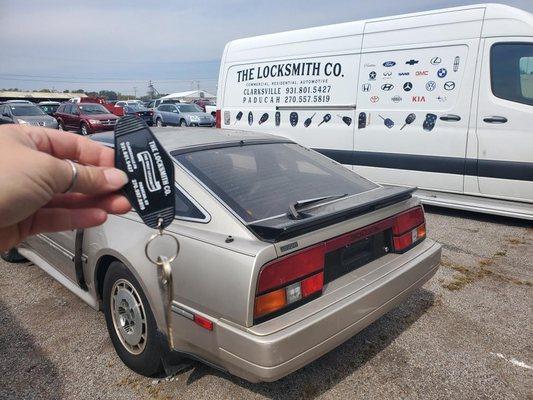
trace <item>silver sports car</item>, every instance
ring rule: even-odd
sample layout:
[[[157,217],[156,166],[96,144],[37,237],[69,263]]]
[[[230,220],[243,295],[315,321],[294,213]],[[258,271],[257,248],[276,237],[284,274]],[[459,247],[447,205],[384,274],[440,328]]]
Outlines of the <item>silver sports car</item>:
[[[172,156],[175,163],[177,216],[166,232],[179,241],[179,253],[171,265],[173,295],[165,301],[157,267],[146,258],[145,245],[154,231],[144,225],[135,213],[112,217],[103,225],[96,228],[34,236],[19,246],[18,252],[46,271],[95,309],[105,312],[108,330],[116,351],[125,364],[136,372],[149,376],[167,371],[183,357],[193,357],[253,382],[276,380],[304,366],[342,343],[400,303],[436,273],[441,255],[441,245],[427,238],[423,208],[410,189],[380,186],[361,177],[337,163],[288,139],[264,134],[208,129],[177,129],[153,129],[160,141]],[[174,242],[161,242],[153,255],[170,253]],[[95,140],[112,145],[111,133],[93,134]],[[18,255],[15,249],[3,256],[13,261]]]

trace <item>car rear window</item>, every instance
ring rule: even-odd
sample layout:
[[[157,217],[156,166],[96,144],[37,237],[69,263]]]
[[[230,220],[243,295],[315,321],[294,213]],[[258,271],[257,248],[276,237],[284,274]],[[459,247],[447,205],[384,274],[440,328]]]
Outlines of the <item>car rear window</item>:
[[[201,181],[247,223],[287,213],[289,205],[297,201],[332,195],[352,195],[373,189],[378,186],[320,154],[293,143],[270,143],[268,144],[251,144],[240,146],[201,150],[183,154],[176,154],[175,158]]]

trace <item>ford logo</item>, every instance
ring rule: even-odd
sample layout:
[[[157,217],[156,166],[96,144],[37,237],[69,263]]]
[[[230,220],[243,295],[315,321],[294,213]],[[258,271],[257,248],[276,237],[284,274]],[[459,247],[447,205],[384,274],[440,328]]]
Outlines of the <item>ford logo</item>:
[[[392,67],[397,64],[393,61],[387,61],[383,63],[383,66],[386,67]]]

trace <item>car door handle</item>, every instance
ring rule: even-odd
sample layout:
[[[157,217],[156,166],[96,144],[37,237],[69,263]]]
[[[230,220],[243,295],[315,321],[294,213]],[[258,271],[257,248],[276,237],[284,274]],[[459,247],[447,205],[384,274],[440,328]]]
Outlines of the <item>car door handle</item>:
[[[487,117],[483,118],[483,121],[487,123],[505,123],[508,121],[507,118],[506,118],[502,116],[489,116],[491,117]]]
[[[447,121],[460,121],[461,119],[461,117],[457,115],[451,114],[445,114],[440,117],[440,120]]]

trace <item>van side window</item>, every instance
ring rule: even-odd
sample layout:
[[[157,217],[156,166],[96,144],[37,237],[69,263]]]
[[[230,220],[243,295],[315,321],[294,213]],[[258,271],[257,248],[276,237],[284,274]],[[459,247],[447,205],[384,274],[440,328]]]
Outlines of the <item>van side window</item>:
[[[529,105],[533,105],[533,43],[529,43],[507,42],[508,43],[496,43],[491,48],[490,60],[491,72],[491,85],[493,94],[497,97],[511,101]]]

